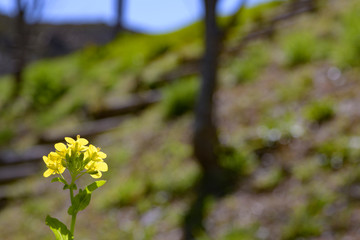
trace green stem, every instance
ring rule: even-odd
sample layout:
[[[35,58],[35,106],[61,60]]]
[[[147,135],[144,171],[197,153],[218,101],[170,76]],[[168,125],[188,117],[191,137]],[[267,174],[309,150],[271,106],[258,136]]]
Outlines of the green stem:
[[[74,231],[75,227],[76,217],[77,214],[76,213],[72,215],[71,225],[71,229],[70,230],[73,236],[74,236]]]
[[[85,174],[87,172],[82,172],[75,180],[75,181]]]
[[[73,189],[73,185],[76,180],[76,178],[74,178],[71,174],[72,180],[70,187],[70,194],[71,204],[73,207],[74,196]],[[77,213],[74,213],[72,216],[71,222],[71,226],[70,231],[72,235],[73,237],[74,235],[74,231],[75,227],[76,217]]]

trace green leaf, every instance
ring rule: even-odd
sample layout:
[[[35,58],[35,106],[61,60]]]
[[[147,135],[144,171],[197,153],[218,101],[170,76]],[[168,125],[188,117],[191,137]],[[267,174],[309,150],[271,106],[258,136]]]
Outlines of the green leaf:
[[[72,205],[68,210],[68,214],[71,215],[73,215],[80,211],[85,209],[89,204],[91,199],[91,193],[89,193],[85,190],[80,189],[78,194],[74,197]]]
[[[76,197],[78,204],[78,211],[84,210],[89,204],[91,199],[91,193],[86,193],[88,192],[84,190],[80,193],[76,196]]]
[[[67,212],[68,212],[69,215],[73,215],[77,213],[78,212],[74,212],[74,208],[71,206],[70,206]]]
[[[89,204],[91,199],[91,195],[93,191],[105,184],[107,182],[104,180],[98,180],[100,181],[95,181],[95,182],[89,185],[85,188],[85,190],[80,189],[78,194],[74,197],[73,201],[72,206],[69,207],[68,212],[69,215],[73,215],[80,211],[84,210]]]
[[[95,182],[89,185],[85,188],[86,191],[91,194],[93,191],[102,186],[107,182],[104,180],[98,180],[100,181],[95,181]]]
[[[60,182],[66,185],[69,185],[67,183],[64,179],[60,177],[55,177],[57,178],[54,178],[50,181],[53,182]]]
[[[67,184],[63,187],[63,190],[70,189],[77,190],[77,188],[76,184],[69,184],[71,185]]]
[[[57,178],[54,178],[50,181],[53,182],[60,182],[64,184],[64,185],[63,189],[66,190],[64,189],[69,189],[70,187],[68,183],[67,184],[66,180],[60,177],[55,177]]]
[[[70,187],[71,189],[76,190],[77,190],[77,186],[74,182],[74,184],[71,184]]]
[[[73,238],[72,234],[71,233],[68,229],[65,224],[62,223],[62,222],[55,218],[50,217],[52,216],[47,215],[46,220],[46,225],[48,225],[53,232],[56,238],[56,240],[72,240]]]

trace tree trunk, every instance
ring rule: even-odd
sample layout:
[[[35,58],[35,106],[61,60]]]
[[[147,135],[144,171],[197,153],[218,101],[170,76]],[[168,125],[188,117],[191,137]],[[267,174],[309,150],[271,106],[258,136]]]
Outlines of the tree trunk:
[[[197,101],[195,113],[195,121],[193,137],[193,147],[194,155],[202,171],[202,176],[195,201],[192,203],[184,219],[183,232],[183,240],[194,240],[199,232],[204,231],[203,220],[205,216],[205,203],[208,195],[215,195],[222,189],[222,185],[223,172],[218,160],[219,143],[216,126],[214,119],[214,108],[213,99],[216,87],[218,59],[220,48],[220,36],[218,27],[216,23],[216,8],[217,0],[204,0],[205,8],[205,51],[203,59],[203,63],[200,90]]]
[[[236,172],[221,165],[219,157],[223,148],[219,142],[214,114],[215,116],[214,96],[217,86],[217,72],[220,52],[222,48],[222,42],[226,35],[228,30],[235,24],[235,15],[221,33],[216,21],[216,7],[219,0],[203,0],[205,8],[205,48],[201,78],[201,83],[195,111],[195,120],[193,138],[193,149],[194,155],[202,171],[202,175],[196,190],[196,196],[184,218],[183,229],[183,240],[194,240],[198,235],[206,230],[202,221],[206,216],[206,204],[209,198],[207,197],[221,197],[233,190],[238,176]],[[239,11],[235,14],[239,14],[245,6],[245,0],[240,5]]]
[[[26,62],[26,58],[27,40],[28,39],[25,18],[25,7],[20,0],[17,1],[18,14],[16,18],[15,35],[15,50],[14,54],[15,66],[14,73],[15,83],[12,99],[17,98],[20,94],[23,81],[23,71],[25,67]]]
[[[218,0],[203,0],[205,7],[205,48],[201,78],[201,83],[195,111],[195,120],[193,136],[193,149],[194,155],[202,171],[202,175],[196,190],[196,196],[188,211],[185,215],[183,225],[183,240],[194,240],[199,234],[205,231],[203,220],[206,216],[206,203],[209,196],[214,197],[220,197],[231,191],[236,181],[236,176],[233,171],[225,168],[221,166],[219,155],[221,148],[218,138],[215,117],[214,95],[217,87],[217,73],[219,57],[222,46],[222,39],[228,29],[225,27],[225,33],[221,33],[216,21],[216,7]]]
[[[114,37],[118,36],[116,35],[118,34],[124,30],[123,20],[124,6],[124,1],[122,0],[117,0],[116,3],[116,22],[114,30]]]
[[[214,120],[214,108],[213,99],[216,88],[217,75],[218,59],[220,48],[220,36],[218,27],[216,21],[216,10],[217,0],[204,0],[205,8],[205,51],[203,61],[201,84],[195,112],[195,121],[193,141],[194,154],[198,162],[204,173],[217,173],[220,169],[217,156],[217,152],[219,144],[216,127]]]

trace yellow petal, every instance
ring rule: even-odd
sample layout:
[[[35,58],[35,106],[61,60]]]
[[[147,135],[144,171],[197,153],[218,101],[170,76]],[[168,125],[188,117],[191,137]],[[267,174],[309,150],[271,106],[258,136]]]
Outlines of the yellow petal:
[[[96,178],[100,178],[102,175],[103,174],[99,171],[95,174],[91,174],[90,173],[91,177]]]
[[[87,140],[84,138],[81,138],[77,139],[77,140],[80,145],[87,145],[89,143],[88,140]]]
[[[46,164],[49,163],[48,157],[47,156],[43,156],[43,160]]]
[[[90,144],[89,147],[89,151],[92,153],[97,152],[97,149],[94,145]]]
[[[108,165],[104,162],[99,162],[97,165],[97,170],[104,172],[108,171]]]
[[[108,156],[106,154],[102,152],[98,152],[98,156],[103,159],[104,159]]]
[[[58,153],[54,152],[50,152],[49,155],[50,158],[55,158],[59,157]]]
[[[48,169],[44,172],[43,176],[46,177],[48,177],[53,174],[54,170],[50,169]]]
[[[64,166],[60,166],[58,170],[61,174],[65,171],[66,168]]]
[[[55,143],[55,149],[61,152],[62,151],[66,151],[66,149],[67,149],[65,144],[61,143],[57,143],[56,145]]]
[[[69,137],[65,137],[66,142],[68,142],[70,144],[74,144],[75,142],[75,140]]]

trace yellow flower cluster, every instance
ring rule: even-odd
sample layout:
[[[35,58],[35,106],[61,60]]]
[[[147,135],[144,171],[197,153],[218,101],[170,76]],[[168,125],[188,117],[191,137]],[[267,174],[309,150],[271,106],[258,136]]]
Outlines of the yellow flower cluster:
[[[48,177],[53,174],[62,174],[65,170],[66,168],[62,165],[61,161],[61,157],[57,154],[53,152],[51,152],[47,155],[49,156],[43,156],[43,159],[48,168],[44,173],[43,175],[44,177]]]
[[[71,174],[76,175],[84,172],[88,173],[94,178],[100,178],[103,174],[100,172],[105,172],[108,170],[108,166],[103,159],[107,158],[106,154],[100,151],[100,148],[97,148],[93,145],[86,146],[89,142],[85,138],[81,138],[78,134],[76,140],[69,137],[65,137],[67,144],[61,143],[56,143],[55,146],[56,152],[50,152],[47,156],[43,156],[43,159],[48,169],[44,172],[43,176],[48,177],[53,174],[62,174],[67,167]]]

